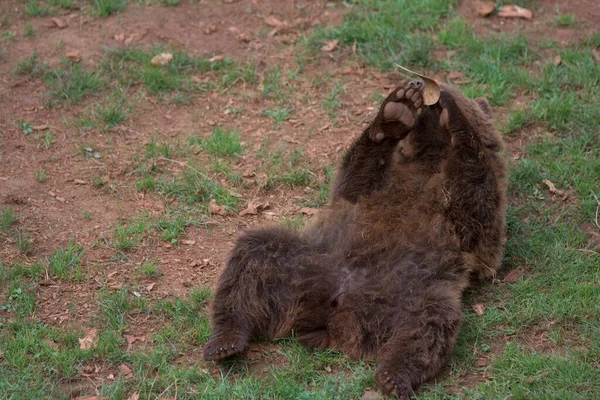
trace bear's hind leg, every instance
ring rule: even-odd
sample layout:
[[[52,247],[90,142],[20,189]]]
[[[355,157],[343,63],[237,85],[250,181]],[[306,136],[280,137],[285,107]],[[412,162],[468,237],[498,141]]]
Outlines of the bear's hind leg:
[[[459,331],[461,320],[460,301],[456,295],[433,290],[428,294],[424,295],[419,310],[412,311],[402,320],[390,339],[383,345],[378,354],[378,364],[375,374],[375,379],[381,391],[405,399],[410,399],[416,388],[426,381],[435,377],[442,369],[451,353],[457,335]]]
[[[210,339],[204,347],[203,353],[206,360],[220,360],[244,351],[247,347],[251,337],[255,335],[267,334],[272,337],[292,323],[294,307],[298,304],[298,295],[293,283],[298,281],[310,252],[309,248],[295,232],[278,228],[248,231],[238,241],[226,266],[218,281],[211,308],[211,323],[213,331]]]

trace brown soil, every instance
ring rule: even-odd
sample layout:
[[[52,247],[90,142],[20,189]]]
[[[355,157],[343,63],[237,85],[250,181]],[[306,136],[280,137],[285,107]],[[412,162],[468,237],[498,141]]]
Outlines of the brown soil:
[[[34,52],[50,65],[56,67],[68,52],[77,51],[85,68],[97,68],[106,49],[129,45],[151,48],[158,42],[200,56],[224,55],[254,61],[261,77],[269,65],[277,64],[285,71],[294,67],[295,41],[318,24],[341,24],[345,9],[326,7],[323,1],[243,0],[231,3],[218,0],[195,2],[183,1],[178,7],[138,6],[133,1],[125,11],[107,18],[93,18],[78,10],[56,16],[69,25],[64,30],[52,26],[52,17],[31,18],[25,15],[22,0],[4,0],[1,7],[10,18],[9,28],[19,35],[0,58],[0,204],[12,206],[20,217],[18,226],[33,237],[32,252],[26,256],[20,254],[9,238],[0,237],[0,261],[7,263],[21,262],[27,265],[36,259],[47,257],[73,239],[86,248],[84,265],[89,279],[79,283],[52,280],[38,287],[37,315],[50,324],[86,329],[97,311],[96,294],[104,286],[115,289],[123,284],[136,287],[152,299],[185,296],[192,286],[212,285],[239,232],[245,228],[279,221],[283,216],[300,214],[301,205],[295,200],[313,188],[282,189],[263,194],[253,183],[260,177],[248,177],[249,187],[242,195],[243,201],[266,196],[271,208],[254,216],[214,215],[210,227],[188,227],[184,239],[186,244],[172,245],[155,236],[147,237],[139,248],[129,252],[126,260],[117,259],[118,253],[106,244],[117,222],[144,212],[150,216],[160,216],[171,203],[171,199],[136,192],[131,171],[132,159],[156,133],[167,140],[184,142],[191,131],[206,137],[217,124],[240,131],[247,150],[235,166],[242,171],[257,169],[261,162],[254,155],[264,138],[275,148],[302,149],[316,171],[335,162],[340,153],[373,115],[377,106],[372,96],[384,94],[403,77],[396,73],[381,74],[364,67],[350,49],[344,49],[340,58],[328,57],[325,53],[307,67],[291,101],[294,107],[292,118],[279,129],[261,113],[272,104],[261,96],[260,85],[240,85],[226,92],[214,91],[192,97],[190,105],[157,105],[152,99],[131,96],[135,111],[121,128],[105,132],[97,130],[83,134],[68,122],[86,113],[99,99],[93,96],[74,106],[46,107],[44,94],[48,91],[39,79],[24,79],[12,73],[16,63]],[[534,11],[534,21],[503,20],[495,16],[485,19],[472,15],[467,1],[462,2],[458,10],[482,33],[519,30],[528,36],[566,41],[579,39],[600,25],[600,15],[593,11],[594,0],[560,2],[561,13],[574,13],[582,27],[558,29],[547,23],[557,14],[554,2],[540,1]],[[337,123],[331,123],[321,104],[331,90],[330,82],[315,88],[311,82],[326,71],[344,79],[345,89]],[[18,124],[19,120],[29,121],[33,126],[48,125],[55,136],[55,144],[48,149],[40,147],[33,135],[24,135]],[[134,271],[144,260],[157,260],[162,275],[152,279],[139,279]],[[143,336],[156,328],[156,321],[130,321],[132,334]],[[292,27],[273,34],[264,19],[272,14]],[[81,147],[90,146],[103,155],[99,160],[81,156]],[[223,112],[226,105],[245,106],[242,115],[238,117]],[[34,26],[35,37],[27,40],[22,35],[28,22]],[[34,179],[34,172],[45,169],[49,178],[41,184]],[[98,189],[92,185],[93,177],[101,177],[111,185]],[[277,351],[264,346],[250,349],[256,353]],[[519,144],[510,146],[510,157],[517,156]],[[91,221],[82,217],[85,210],[92,215]],[[69,303],[75,307],[76,315],[71,312]],[[114,39],[122,33],[125,40]]]

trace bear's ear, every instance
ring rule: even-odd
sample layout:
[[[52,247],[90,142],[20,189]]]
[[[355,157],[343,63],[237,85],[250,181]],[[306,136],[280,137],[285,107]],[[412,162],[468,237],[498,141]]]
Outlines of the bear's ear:
[[[484,113],[484,114],[490,118],[492,118],[493,117],[493,113],[491,107],[489,103],[486,98],[480,97],[475,99],[480,108]]]

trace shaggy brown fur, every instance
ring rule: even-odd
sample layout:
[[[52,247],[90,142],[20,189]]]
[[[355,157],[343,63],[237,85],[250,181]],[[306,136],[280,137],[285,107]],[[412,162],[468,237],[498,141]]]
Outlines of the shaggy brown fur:
[[[267,228],[247,232],[240,237],[219,280],[212,306],[212,337],[204,348],[205,360],[219,360],[244,351],[252,337],[262,334],[275,338],[295,334],[299,341],[311,347],[338,349],[354,357],[378,361],[375,379],[383,393],[409,398],[416,387],[437,375],[448,359],[461,323],[461,295],[472,276],[489,277],[499,268],[503,250],[506,172],[501,156],[502,140],[490,122],[489,107],[484,100],[469,100],[453,88],[443,85],[440,102],[433,106],[422,106],[423,83],[415,80],[391,93],[383,103],[377,116],[350,148],[338,170],[330,205],[312,224],[301,232],[280,228]]]

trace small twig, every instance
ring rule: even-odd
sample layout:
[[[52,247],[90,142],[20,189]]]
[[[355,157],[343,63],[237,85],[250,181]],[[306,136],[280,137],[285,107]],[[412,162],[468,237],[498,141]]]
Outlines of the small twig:
[[[592,190],[592,195],[593,195],[597,202],[597,207],[595,213],[595,224],[598,229],[600,229],[599,216],[600,205],[600,201],[594,192]]]
[[[164,394],[169,390],[171,386],[176,385],[176,380],[171,384],[161,393],[157,396],[157,399],[160,399],[162,396]],[[176,395],[175,398],[177,398]]]

